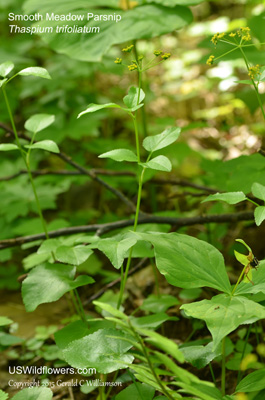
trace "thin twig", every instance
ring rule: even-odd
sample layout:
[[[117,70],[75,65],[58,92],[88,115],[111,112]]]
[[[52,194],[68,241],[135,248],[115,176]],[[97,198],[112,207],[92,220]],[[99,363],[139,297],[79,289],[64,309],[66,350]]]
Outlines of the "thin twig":
[[[118,278],[112,281],[106,285],[97,292],[90,297],[90,298],[83,302],[83,304],[84,306],[89,304],[100,297],[101,296],[108,290],[120,283],[121,279],[121,277]],[[135,273],[145,266],[145,265],[149,259],[148,258],[144,258],[132,268],[129,270],[128,275],[129,276],[133,275]]]
[[[103,186],[109,191],[111,192],[124,203],[128,206],[131,211],[135,212],[136,209],[134,203],[125,196],[122,192],[117,189],[113,187],[97,176],[93,170],[89,170],[80,165],[74,161],[69,156],[62,152],[58,153],[54,153],[54,154],[83,174],[88,176],[93,180],[97,182]],[[12,134],[15,135],[12,129],[8,127],[4,124],[0,122],[0,128],[4,129],[7,132]],[[19,137],[23,137],[25,140],[29,141],[31,140],[28,136],[24,134],[20,134]]]
[[[254,216],[253,212],[239,212],[239,213],[207,215],[192,217],[176,218],[170,217],[152,216],[152,215],[139,218],[138,224],[148,224],[152,223],[172,225],[176,229],[186,226],[196,225],[196,224],[219,223],[227,223],[229,222],[234,223],[240,221],[246,221],[253,220]],[[134,219],[124,220],[103,224],[95,224],[64,228],[48,232],[50,238],[53,238],[80,233],[96,232],[98,236],[115,230],[120,229],[134,225]],[[21,245],[22,244],[45,239],[45,235],[44,233],[8,239],[0,241],[0,249],[8,248]]]

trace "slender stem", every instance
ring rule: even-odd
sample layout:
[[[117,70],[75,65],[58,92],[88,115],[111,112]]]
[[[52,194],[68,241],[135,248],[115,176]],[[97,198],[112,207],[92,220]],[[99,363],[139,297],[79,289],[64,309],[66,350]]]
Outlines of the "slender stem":
[[[12,127],[15,137],[16,141],[22,156],[22,157],[25,162],[25,157],[24,152],[22,148],[21,143],[20,143],[17,131],[14,121],[12,113],[9,102],[4,85],[2,88],[5,101],[7,109]]]
[[[264,120],[265,120],[265,112],[263,106],[258,89],[258,88],[254,80],[255,79],[251,79],[252,83],[256,93],[260,108],[261,109]],[[246,65],[248,72],[249,70],[249,63],[245,54],[241,46],[239,48],[240,50]]]
[[[140,152],[139,137],[139,133],[137,120],[136,115],[131,114],[132,118],[133,118],[135,134],[136,146],[137,156],[139,164],[141,161],[140,156]]]
[[[27,170],[29,178],[31,184],[35,199],[39,216],[41,221],[46,238],[47,240],[49,237],[48,232],[44,218],[37,193],[35,184],[32,175],[29,161],[26,157],[24,153],[25,153],[21,145],[18,135],[12,112],[6,92],[5,88],[4,87],[2,88],[3,92],[5,101],[9,116],[10,120],[15,136],[16,141]]]
[[[215,58],[215,61],[229,54],[238,49],[238,47],[236,47],[226,52],[218,57]]]
[[[79,295],[77,289],[74,289],[74,293],[76,297],[80,312],[83,322],[87,323],[85,312],[83,306]]]
[[[39,217],[40,217],[43,228],[46,238],[47,239],[49,239],[48,229],[47,228],[46,223],[44,219],[38,196],[37,193],[36,188],[32,175],[30,167],[30,166],[28,163],[26,164],[27,168],[28,174],[32,188],[34,195],[38,211]]]
[[[252,200],[248,198],[246,200],[252,203],[257,206],[259,206],[259,204]]]
[[[216,380],[214,372],[210,361],[209,366],[210,371],[212,378],[213,382],[215,385],[216,387]]]
[[[233,289],[231,295],[233,296],[235,292],[237,287],[241,280],[244,274],[246,269],[249,265],[247,265],[249,264],[245,265],[238,279],[236,284]]]
[[[225,336],[222,341],[222,368],[221,385],[221,391],[223,396],[225,396],[225,386],[226,382],[225,367],[226,356],[225,353]]]
[[[72,291],[71,289],[70,293],[72,301],[74,305],[75,309],[77,313],[80,318],[81,320],[82,318],[82,316],[79,309],[74,293],[73,289]]]
[[[122,274],[122,277],[120,291],[117,307],[119,309],[122,302],[123,297],[126,283],[130,267],[133,249],[133,247],[131,247],[126,265],[124,274]],[[142,190],[145,168],[143,168],[139,181],[138,190],[137,202],[134,223],[133,231],[135,232],[137,228],[139,216],[140,207]]]
[[[151,372],[155,379],[161,389],[161,391],[168,399],[173,400],[174,400],[174,398],[168,391],[165,385],[163,385],[156,372],[151,361],[148,353],[147,348],[141,336],[136,332],[134,328],[129,321],[129,324],[132,332],[138,342],[140,343],[142,350],[147,362]]]

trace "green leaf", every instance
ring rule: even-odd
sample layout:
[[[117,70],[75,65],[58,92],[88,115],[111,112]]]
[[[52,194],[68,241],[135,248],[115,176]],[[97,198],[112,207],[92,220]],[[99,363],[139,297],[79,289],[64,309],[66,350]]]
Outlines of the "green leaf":
[[[202,202],[202,203],[210,201],[223,201],[229,204],[236,204],[247,199],[244,193],[242,192],[229,192],[227,193],[218,193],[210,195],[205,199]]]
[[[50,254],[53,252],[55,252],[58,247],[62,246],[62,240],[58,239],[47,239],[42,243],[37,252],[37,254],[41,255],[42,254]]]
[[[157,267],[167,280],[172,285],[186,289],[207,286],[227,293],[231,293],[231,286],[226,271],[222,254],[214,247],[208,243],[187,235],[172,233],[167,234],[161,233],[146,234],[137,232],[136,234],[140,239],[150,241],[154,247]]]
[[[87,10],[89,6],[82,5],[78,14],[84,16],[84,21],[78,22],[80,27],[85,26],[89,29],[96,26],[100,29],[100,34],[97,33],[86,35],[78,33],[66,34],[57,33],[55,28],[53,33],[41,34],[42,39],[49,43],[52,49],[62,54],[65,54],[72,58],[83,61],[96,62],[102,60],[103,55],[107,53],[111,46],[122,43],[129,42],[135,39],[147,39],[169,33],[182,28],[192,22],[192,13],[187,7],[179,6],[171,8],[153,4],[151,5],[145,5],[126,11],[119,10],[118,14],[122,18],[117,24],[114,20],[104,21],[95,21],[92,19],[87,22]],[[65,25],[65,21],[38,21],[37,25],[41,27],[50,25],[52,27]],[[93,10],[95,15],[113,15],[113,10],[107,8]],[[34,6],[34,0],[33,5],[27,9],[31,9],[36,8],[39,13],[48,6],[38,4]],[[73,8],[72,4],[64,7],[62,14],[67,15],[69,7]],[[66,21],[69,27],[76,25],[76,21]],[[51,12],[55,12],[53,8]]]
[[[53,397],[53,393],[49,388],[41,387],[34,387],[30,388],[27,388],[20,391],[11,398],[14,400],[51,400]]]
[[[265,186],[258,183],[254,183],[252,186],[251,190],[253,194],[255,197],[264,201],[265,201]]]
[[[83,368],[93,367],[100,373],[106,374],[121,369],[128,367],[133,362],[134,356],[125,353],[133,346],[129,342],[122,339],[131,337],[119,330],[113,329],[100,329],[92,334],[71,342],[67,348],[63,352],[63,356],[68,363],[75,368]]]
[[[244,245],[250,253],[251,251],[252,253],[252,250],[246,243],[243,239],[235,239],[235,241],[240,243]]]
[[[172,165],[170,161],[167,157],[161,155],[154,158],[146,163],[142,163],[141,165],[147,168],[149,168],[155,170],[170,172],[172,168]]]
[[[140,307],[141,310],[152,312],[152,313],[156,312],[161,313],[159,312],[164,312],[169,308],[178,304],[179,304],[179,300],[175,297],[170,295],[164,294],[163,294],[159,296],[152,294],[151,294],[144,300],[142,305]]]
[[[249,374],[244,378],[239,383],[236,388],[235,393],[240,392],[248,393],[249,392],[256,392],[265,389],[265,369],[260,369],[262,370],[255,371]]]
[[[116,400],[126,400],[130,399],[137,400],[152,400],[155,393],[155,389],[143,383],[142,384],[138,383],[134,383],[123,390],[116,396],[115,397]]]
[[[128,317],[121,311],[116,308],[112,307],[110,304],[97,301],[94,301],[93,304],[94,304],[98,307],[119,319],[126,321],[128,320]]]
[[[79,118],[83,115],[88,113],[92,113],[102,109],[109,108],[122,108],[117,104],[113,103],[109,103],[101,105],[90,103],[87,109],[78,114],[77,118]]]
[[[245,266],[249,264],[250,262],[249,258],[247,258],[249,257],[245,255],[238,252],[234,250],[234,253],[236,258],[241,264]]]
[[[137,155],[133,152],[131,150],[125,149],[116,149],[99,155],[99,158],[109,158],[119,162],[125,161],[132,162],[137,162],[138,160]]]
[[[19,149],[17,145],[13,144],[0,144],[0,151],[6,151],[17,150]]]
[[[44,141],[35,142],[34,144],[30,145],[25,145],[26,148],[33,149],[40,149],[48,151],[54,153],[60,153],[60,151],[57,144],[54,141],[50,140],[42,140]]]
[[[213,337],[213,352],[215,350],[223,338],[236,329],[239,325],[252,323],[258,320],[265,318],[265,308],[259,304],[242,296],[231,297],[224,294],[216,295],[210,300],[204,300],[189,304],[182,305],[181,307],[188,316],[195,318],[204,320],[206,322],[207,326]]]
[[[13,70],[14,66],[13,62],[9,61],[7,61],[1,64],[0,65],[0,76],[5,78],[9,73]]]
[[[94,281],[91,277],[83,275],[79,276],[75,279],[76,268],[66,265],[55,265],[48,264],[35,267],[34,269],[30,271],[28,277],[22,282],[22,293],[23,301],[28,312],[34,311],[38,305],[45,303],[49,303],[57,300],[67,292],[78,287],[93,283]]]
[[[51,77],[46,69],[41,67],[28,67],[18,72],[18,75],[27,76],[35,76],[47,79],[51,79]]]
[[[93,251],[87,247],[85,246],[81,245],[76,247],[62,246],[58,247],[55,252],[55,256],[57,260],[63,263],[74,265],[79,265],[86,261],[93,253]]]
[[[205,382],[201,381],[199,382],[192,382],[192,384],[188,384],[184,382],[178,382],[178,386],[180,386],[183,390],[185,392],[193,395],[200,399],[205,400],[224,400],[223,397],[218,389],[212,384],[208,382]]]
[[[145,97],[145,93],[144,92],[141,88],[139,94],[139,88],[132,86],[129,90],[128,95],[126,95],[123,99],[123,101],[125,105],[128,109],[133,109],[139,105],[143,101]]]
[[[0,316],[0,326],[10,325],[10,324],[14,322],[10,319],[4,316]]]
[[[122,267],[121,266],[124,260],[127,255],[128,250],[137,242],[137,238],[135,237],[129,237],[119,241],[111,238],[103,239],[98,242],[95,246],[97,248],[105,254],[109,259],[114,267],[118,269]],[[92,247],[94,247],[93,244]]]
[[[156,332],[137,326],[136,329],[139,332],[143,335],[149,337],[148,341],[158,348],[169,354],[169,355],[173,357],[179,362],[184,362],[184,357],[182,353],[175,342]]]
[[[41,131],[49,126],[54,122],[55,118],[55,116],[54,115],[44,114],[38,114],[31,116],[25,123],[24,128],[33,133],[36,133]]]
[[[250,85],[252,86],[253,84],[251,80],[240,80],[238,81],[234,81],[234,83],[239,83],[243,84]]]
[[[255,222],[257,226],[260,226],[263,221],[264,221],[265,217],[265,206],[260,206],[256,207],[254,212]]]
[[[150,315],[136,318],[131,316],[130,320],[133,326],[137,328],[137,327],[144,328],[156,329],[168,320],[173,319],[170,317],[165,313],[161,312],[162,313],[157,313]]]
[[[183,354],[186,361],[190,363],[195,367],[199,369],[203,368],[208,365],[211,361],[217,357],[222,353],[221,349],[221,345],[219,345],[213,352],[213,342],[209,342],[206,346],[199,345],[199,346],[195,345],[185,347],[181,347],[180,350]]]
[[[8,79],[6,78],[1,80],[0,81],[0,88],[4,85],[5,81],[6,83]]]
[[[0,400],[7,400],[9,396],[8,395],[8,394],[4,392],[0,389]]]
[[[168,146],[177,140],[180,134],[181,130],[180,128],[173,127],[167,129],[160,134],[153,136],[149,136],[145,138],[143,142],[143,146],[147,151],[152,152],[159,150]]]

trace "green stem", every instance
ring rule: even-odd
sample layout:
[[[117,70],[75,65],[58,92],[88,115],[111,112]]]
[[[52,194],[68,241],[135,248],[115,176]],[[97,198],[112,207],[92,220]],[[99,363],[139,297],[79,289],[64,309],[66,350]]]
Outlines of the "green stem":
[[[136,115],[131,114],[132,118],[133,118],[135,134],[136,146],[137,156],[139,164],[141,161],[140,157],[140,153],[139,136],[138,125],[136,117]]]
[[[225,369],[225,363],[226,359],[225,354],[225,336],[222,341],[222,368],[221,385],[221,391],[223,396],[225,396],[225,386],[226,382]]]
[[[129,271],[131,262],[132,256],[133,247],[131,247],[123,276],[121,282],[120,292],[117,307],[119,309],[122,302],[123,297],[126,284]],[[133,231],[135,232],[137,228],[139,216],[141,199],[142,189],[145,170],[145,168],[143,168],[139,181],[138,190],[137,202],[135,215]]]
[[[143,353],[146,359],[146,360],[151,372],[160,388],[161,388],[161,391],[168,399],[173,400],[174,400],[174,398],[168,391],[166,387],[161,381],[155,370],[151,361],[148,353],[147,348],[141,336],[136,332],[134,328],[129,321],[129,325],[133,334],[138,342],[140,343]]]
[[[215,376],[211,363],[209,363],[209,367],[213,382],[215,385],[216,387],[216,380]]]
[[[18,146],[23,160],[25,164],[34,195],[37,207],[38,212],[43,228],[46,238],[47,240],[49,237],[48,232],[44,218],[37,193],[35,184],[32,175],[29,161],[25,155],[19,139],[16,127],[11,109],[5,88],[4,87],[2,88],[5,101],[9,116],[12,127],[15,137]]]
[[[75,308],[77,314],[80,318],[81,320],[82,318],[82,314],[81,316],[80,310],[77,303],[74,292],[74,290],[71,290],[70,292],[71,298]]]
[[[215,61],[229,54],[238,49],[238,47],[236,47],[226,52],[218,57],[217,57],[213,60]]]
[[[261,99],[258,89],[258,88],[254,80],[252,78],[251,80],[256,93],[259,105],[262,112],[262,114],[265,121],[265,113]],[[244,60],[248,71],[249,71],[249,63],[245,54],[243,50],[240,45],[240,47],[239,47]]]
[[[252,200],[248,198],[246,198],[246,200],[252,203],[257,206],[259,206],[259,204]]]
[[[247,267],[248,267],[248,263],[247,265],[245,265],[237,281],[237,282],[232,291],[231,296],[233,296],[235,292],[237,287],[241,280],[244,274]]]
[[[74,293],[76,297],[80,312],[83,322],[87,323],[85,312],[83,306],[79,295],[77,289],[74,289]]]

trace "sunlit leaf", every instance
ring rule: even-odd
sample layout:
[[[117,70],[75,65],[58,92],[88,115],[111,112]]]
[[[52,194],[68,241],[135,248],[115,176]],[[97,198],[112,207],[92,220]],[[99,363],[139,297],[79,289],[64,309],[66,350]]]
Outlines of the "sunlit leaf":
[[[137,162],[138,160],[137,156],[135,153],[130,150],[126,149],[116,149],[99,155],[99,158],[109,158],[119,162],[125,161],[130,162]]]
[[[223,201],[229,204],[236,204],[247,199],[244,193],[242,192],[230,192],[228,193],[218,193],[210,195],[205,199],[202,202],[202,203],[210,201]]]
[[[18,75],[27,76],[34,76],[43,78],[47,79],[51,79],[51,77],[46,69],[41,67],[28,67],[18,72]]]
[[[173,127],[168,129],[167,129],[163,132],[160,134],[146,137],[143,142],[143,146],[147,151],[152,152],[159,150],[168,146],[177,140],[180,134],[181,130],[180,128]]]
[[[42,140],[44,141],[35,142],[35,143],[31,145],[27,145],[24,147],[31,149],[40,149],[48,151],[54,153],[60,153],[60,151],[57,144],[54,141],[50,140]]]
[[[0,65],[0,76],[5,78],[13,69],[14,68],[14,64],[10,61],[7,61],[1,64]]]
[[[55,116],[54,115],[44,114],[36,114],[29,118],[25,123],[25,129],[33,133],[36,133],[41,131],[49,126],[54,122],[55,118]]]

